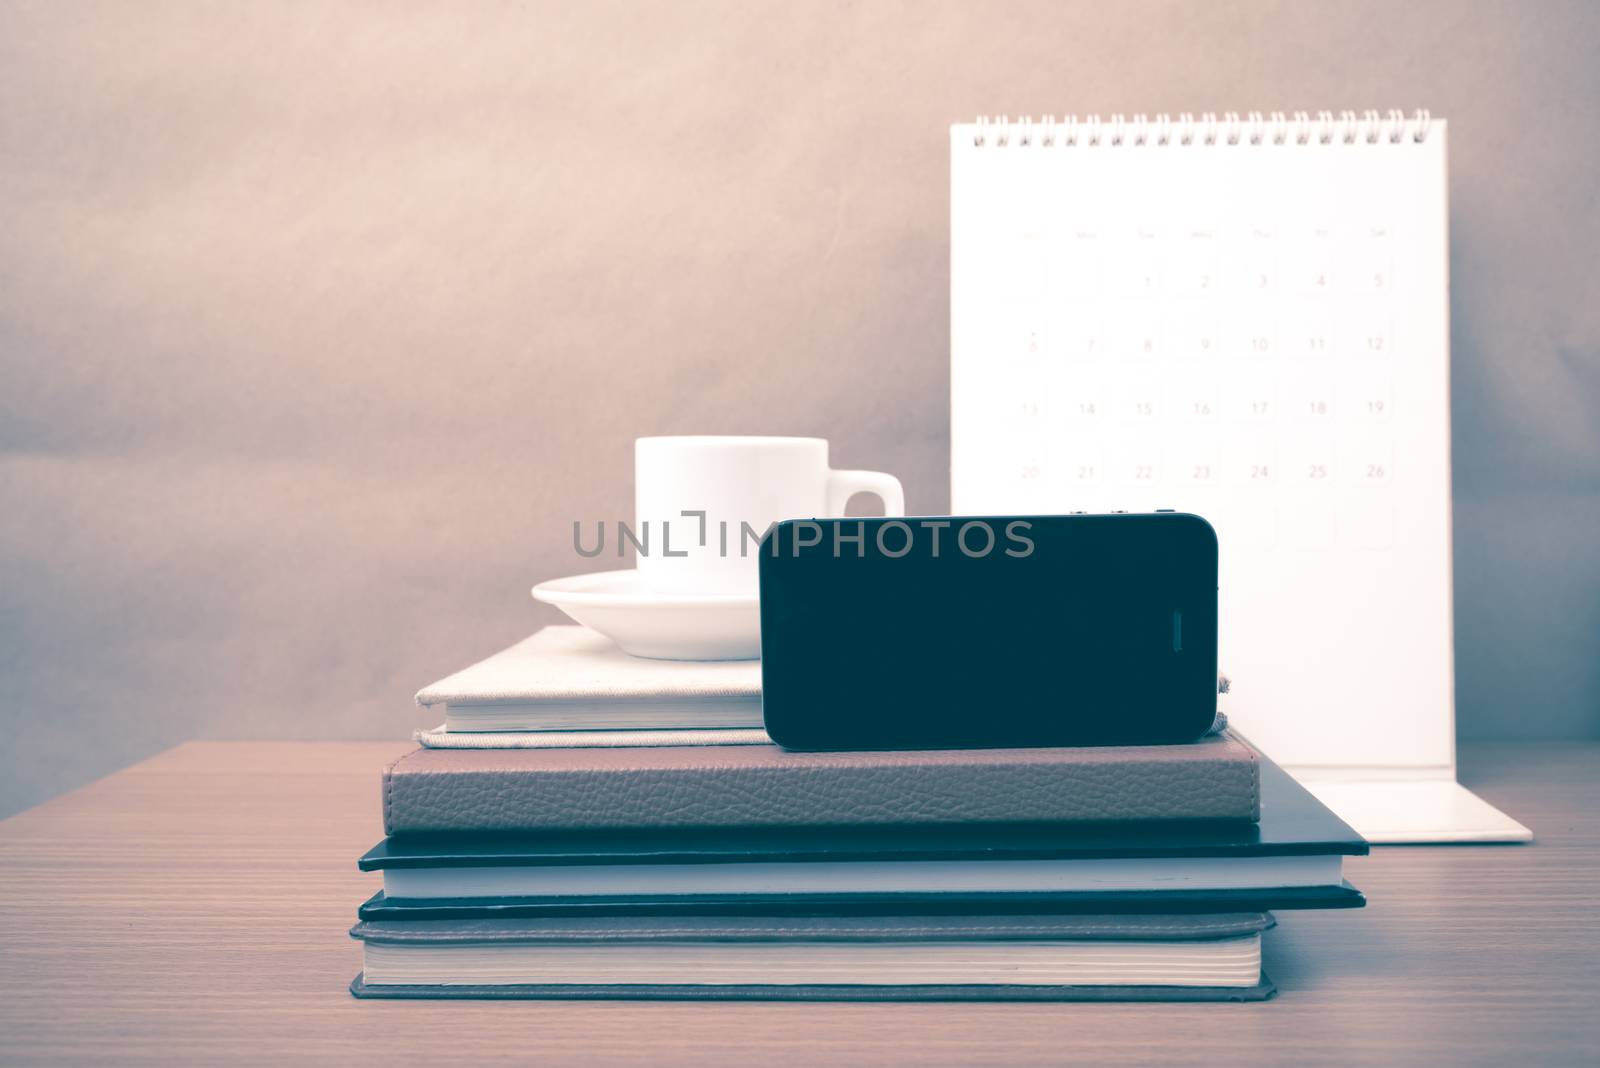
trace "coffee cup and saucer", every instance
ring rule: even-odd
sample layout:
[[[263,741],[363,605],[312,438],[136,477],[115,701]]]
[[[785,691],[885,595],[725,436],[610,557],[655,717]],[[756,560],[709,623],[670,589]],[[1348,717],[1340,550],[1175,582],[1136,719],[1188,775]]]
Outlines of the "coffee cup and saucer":
[[[635,548],[635,568],[584,574],[543,582],[531,591],[535,599],[558,607],[573,620],[611,638],[628,653],[647,658],[679,660],[736,660],[760,657],[758,555],[761,539],[770,525],[783,519],[841,516],[851,495],[862,491],[880,497],[886,516],[905,515],[903,490],[897,478],[881,472],[830,469],[828,441],[820,438],[715,436],[637,438],[635,449],[635,525],[611,531]],[[605,549],[603,525],[598,543]]]

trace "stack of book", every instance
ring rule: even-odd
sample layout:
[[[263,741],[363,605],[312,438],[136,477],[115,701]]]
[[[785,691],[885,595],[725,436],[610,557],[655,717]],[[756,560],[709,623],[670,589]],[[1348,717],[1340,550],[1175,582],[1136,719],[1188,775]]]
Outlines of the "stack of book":
[[[795,753],[772,746],[760,731],[759,664],[636,661],[580,627],[553,627],[419,693],[419,702],[444,709],[444,724],[382,774],[385,839],[359,860],[361,869],[382,872],[383,889],[362,905],[352,935],[363,943],[364,969],[351,986],[358,997],[1253,1000],[1272,995],[1260,952],[1274,909],[1360,907],[1364,898],[1341,876],[1342,857],[1366,852],[1366,842],[1245,741],[1224,729],[1190,745],[895,752]]]

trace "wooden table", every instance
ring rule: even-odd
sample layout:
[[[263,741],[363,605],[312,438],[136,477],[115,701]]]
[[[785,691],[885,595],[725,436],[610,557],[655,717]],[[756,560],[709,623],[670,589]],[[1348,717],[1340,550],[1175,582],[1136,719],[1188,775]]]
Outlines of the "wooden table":
[[[1533,846],[1387,847],[1349,868],[1372,902],[1364,912],[1280,913],[1266,963],[1281,992],[1271,1003],[1240,1005],[995,1004],[437,1003],[355,1001],[345,987],[359,967],[359,946],[345,937],[357,903],[375,889],[375,877],[356,873],[353,860],[379,837],[379,768],[407,747],[396,743],[197,743],[185,745],[0,824],[0,1061],[408,1063],[419,1059],[728,1064],[1178,1062],[1216,1065],[1404,1063],[1600,1064],[1600,745],[1573,744],[1466,749],[1463,780],[1536,831]]]

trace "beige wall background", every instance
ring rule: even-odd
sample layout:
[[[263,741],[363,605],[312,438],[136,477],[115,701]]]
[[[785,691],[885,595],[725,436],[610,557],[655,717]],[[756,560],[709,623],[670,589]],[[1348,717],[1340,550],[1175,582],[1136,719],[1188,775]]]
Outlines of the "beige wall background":
[[[1600,731],[1600,209],[1600,5],[1579,3],[792,3],[266,4],[5,2],[0,9],[0,659],[4,688],[0,813],[10,812],[190,737],[400,737],[419,724],[413,690],[554,618],[527,597],[532,582],[596,566],[573,556],[570,522],[629,514],[633,437],[674,431],[828,435],[838,464],[898,472],[915,512],[947,509],[947,124],[981,114],[1427,107],[1451,120],[1457,613],[1460,733],[1480,737],[1582,736]]]

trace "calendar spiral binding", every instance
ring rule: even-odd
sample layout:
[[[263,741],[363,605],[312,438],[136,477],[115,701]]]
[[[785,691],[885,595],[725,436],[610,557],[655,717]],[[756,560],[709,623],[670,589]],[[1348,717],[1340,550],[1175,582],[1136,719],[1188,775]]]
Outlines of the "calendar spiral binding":
[[[1175,119],[1167,114],[1146,114],[1053,118],[979,117],[973,139],[978,147],[1078,146],[1217,145],[1402,143],[1408,138],[1415,143],[1425,142],[1432,123],[1430,111],[1420,108],[1408,119],[1402,110],[1392,109],[1383,114],[1376,110],[1356,111],[1283,112],[1213,113],[1182,113]]]

